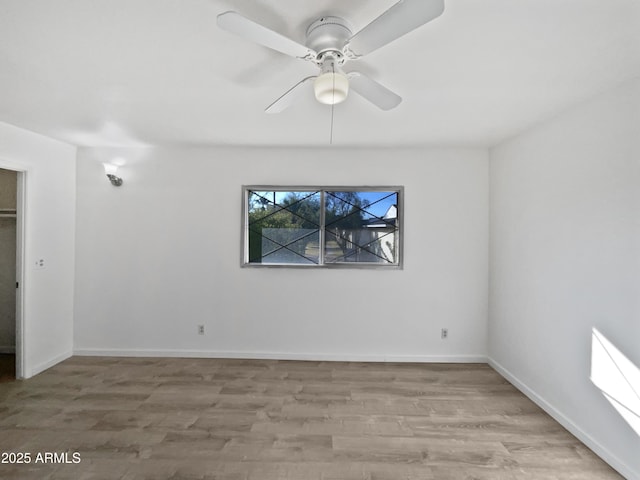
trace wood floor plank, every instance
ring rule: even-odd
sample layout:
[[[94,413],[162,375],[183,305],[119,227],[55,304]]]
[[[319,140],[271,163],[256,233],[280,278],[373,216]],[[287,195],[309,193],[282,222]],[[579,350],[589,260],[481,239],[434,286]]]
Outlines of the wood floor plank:
[[[486,364],[402,364],[274,361],[268,360],[74,357],[29,380],[0,383],[0,450],[4,452],[54,452],[80,455],[81,463],[0,464],[0,478],[24,479],[229,480],[460,480],[561,480],[621,479],[617,473]]]

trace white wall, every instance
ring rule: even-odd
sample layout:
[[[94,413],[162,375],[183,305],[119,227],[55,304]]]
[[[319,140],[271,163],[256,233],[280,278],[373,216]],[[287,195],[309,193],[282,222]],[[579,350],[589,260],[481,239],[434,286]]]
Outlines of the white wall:
[[[28,378],[71,355],[73,348],[73,315],[75,216],[75,147],[0,122],[0,168],[23,171],[26,179],[25,203],[24,274],[23,280],[24,354],[23,375]],[[45,259],[45,269],[34,269],[35,259]]]
[[[639,367],[640,359],[640,81],[636,80],[586,103],[496,148],[491,151],[491,188],[489,353],[493,363],[501,372],[527,392],[591,447],[629,478],[640,478],[640,439],[613,409],[589,380],[591,328],[595,326]]]
[[[488,160],[486,150],[460,149],[435,150],[289,149],[79,149],[77,170],[78,188],[75,323],[75,352],[82,354],[145,354],[377,360],[481,360],[486,359],[488,239]],[[240,267],[242,184],[315,185],[405,185],[405,210],[404,270],[257,269]],[[109,184],[99,163],[120,156],[127,162],[121,170],[125,185],[117,189]],[[442,342],[439,329],[448,326],[450,338]],[[197,336],[197,324],[206,325],[206,336]]]

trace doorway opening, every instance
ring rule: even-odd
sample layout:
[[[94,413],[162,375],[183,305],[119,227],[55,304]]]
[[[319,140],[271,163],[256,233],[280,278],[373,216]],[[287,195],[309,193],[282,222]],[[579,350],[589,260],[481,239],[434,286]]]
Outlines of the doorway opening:
[[[21,377],[21,353],[19,333],[21,322],[21,297],[20,293],[21,261],[21,219],[19,214],[22,176],[20,172],[0,168],[0,382],[11,381]]]

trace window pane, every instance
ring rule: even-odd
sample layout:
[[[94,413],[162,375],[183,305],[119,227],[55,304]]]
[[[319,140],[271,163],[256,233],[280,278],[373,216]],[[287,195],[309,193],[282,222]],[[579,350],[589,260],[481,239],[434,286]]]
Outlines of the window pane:
[[[394,264],[398,262],[398,192],[384,191],[327,191],[325,199],[325,263],[361,263]]]
[[[249,263],[278,264],[317,264],[319,260],[319,254],[320,192],[264,191],[248,191],[248,227],[249,247],[248,251]]]

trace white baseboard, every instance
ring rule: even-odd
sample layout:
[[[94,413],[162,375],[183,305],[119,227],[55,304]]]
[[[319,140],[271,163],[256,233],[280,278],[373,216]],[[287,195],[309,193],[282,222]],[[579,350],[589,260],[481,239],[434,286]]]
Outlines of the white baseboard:
[[[71,357],[74,353],[69,351],[56,356],[51,359],[41,363],[34,366],[25,365],[23,373],[23,378],[26,379],[30,378],[38,374]]]
[[[263,352],[206,351],[190,350],[163,350],[129,349],[89,349],[82,348],[74,350],[74,355],[81,356],[147,357],[172,357],[195,358],[220,358],[243,359],[274,360],[323,361],[362,362],[387,362],[410,363],[487,363],[487,357],[483,355],[378,355],[340,354]]]
[[[605,447],[584,431],[564,414],[543,398],[503,366],[489,356],[488,361],[489,365],[547,413],[600,457],[628,480],[640,480],[640,472],[635,471],[613,454]]]
[[[15,354],[16,348],[15,350],[15,346],[8,346],[0,345],[0,354]]]

